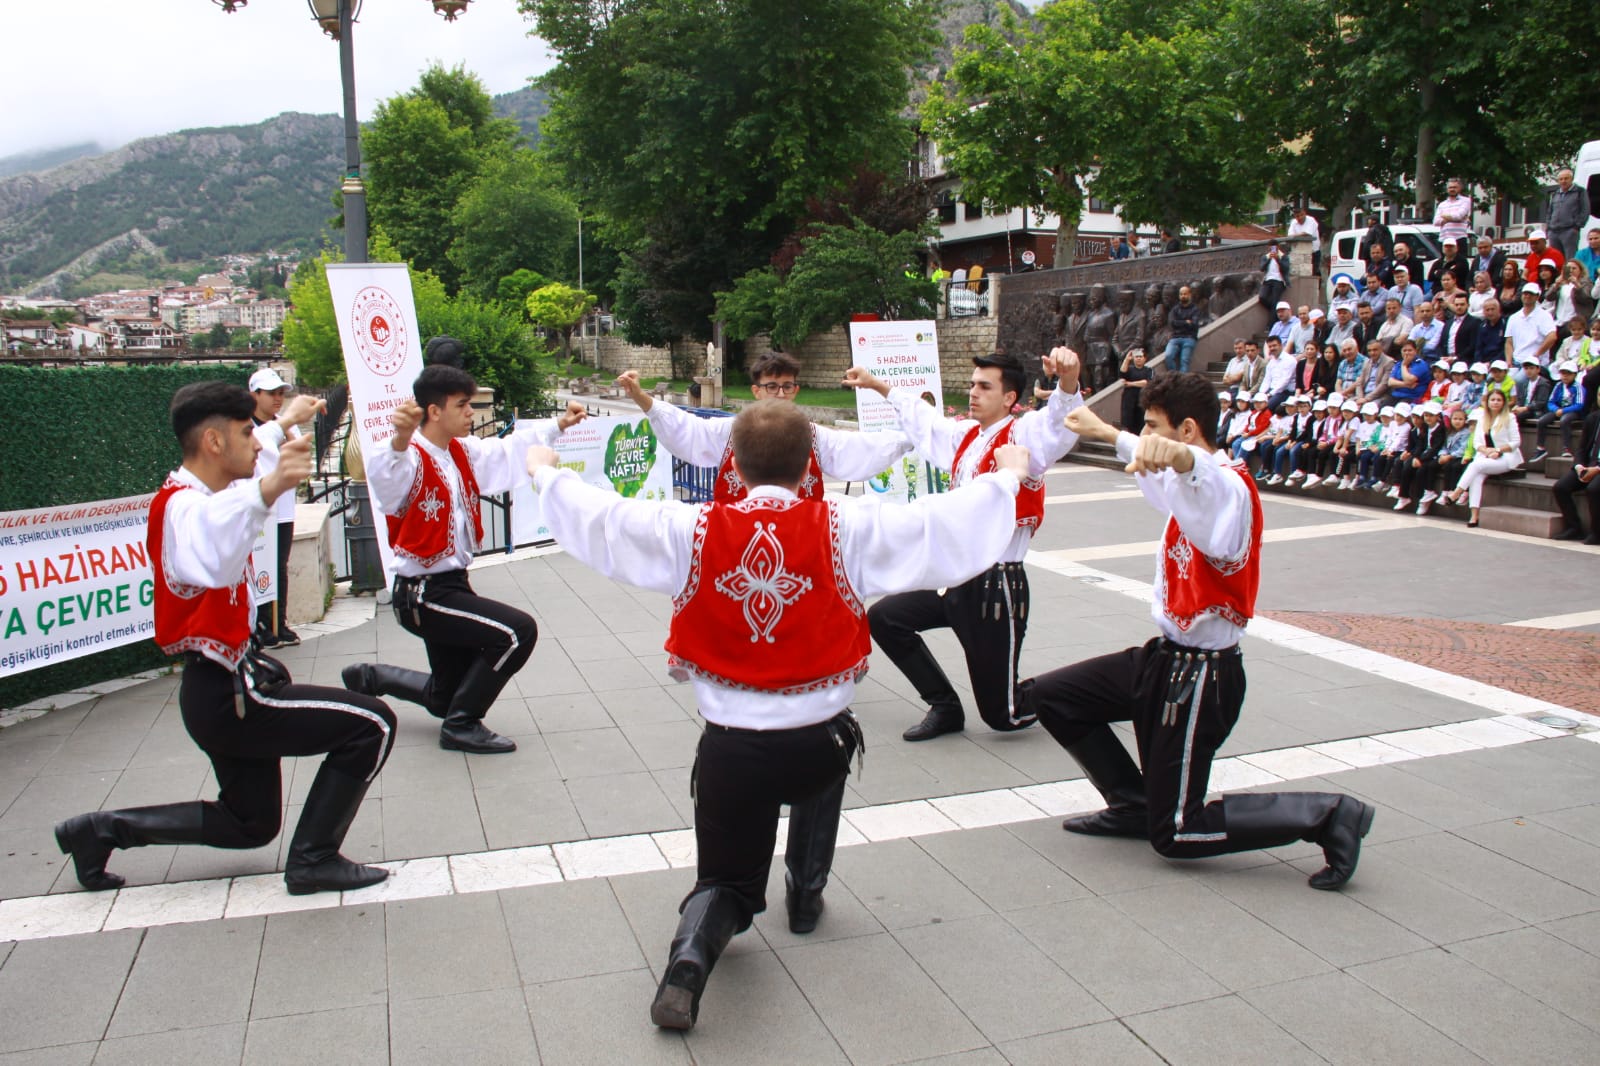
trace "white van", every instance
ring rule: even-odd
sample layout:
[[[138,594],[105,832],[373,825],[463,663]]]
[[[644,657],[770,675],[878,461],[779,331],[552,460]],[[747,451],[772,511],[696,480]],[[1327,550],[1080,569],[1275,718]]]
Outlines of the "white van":
[[[1591,215],[1580,236],[1578,248],[1586,247],[1584,236],[1590,228],[1600,226],[1600,140],[1588,142],[1581,146],[1573,165],[1575,184],[1586,189],[1589,198]]]
[[[1348,275],[1356,292],[1361,291],[1366,270],[1365,262],[1360,258],[1360,246],[1367,229],[1363,228],[1338,231],[1324,246],[1324,265],[1326,298],[1331,302],[1335,281],[1341,275]],[[1401,222],[1388,225],[1395,241],[1409,243],[1412,259],[1422,262],[1422,276],[1412,278],[1419,285],[1424,284],[1428,272],[1442,255],[1439,228],[1429,223]],[[1468,235],[1468,248],[1475,246],[1476,236]]]

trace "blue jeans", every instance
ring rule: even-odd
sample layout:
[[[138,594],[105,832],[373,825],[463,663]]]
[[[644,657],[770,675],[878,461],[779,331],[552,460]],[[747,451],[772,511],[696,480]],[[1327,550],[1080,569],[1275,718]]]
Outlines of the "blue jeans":
[[[1196,338],[1174,337],[1169,340],[1164,353],[1165,364],[1172,372],[1188,372],[1196,343]]]

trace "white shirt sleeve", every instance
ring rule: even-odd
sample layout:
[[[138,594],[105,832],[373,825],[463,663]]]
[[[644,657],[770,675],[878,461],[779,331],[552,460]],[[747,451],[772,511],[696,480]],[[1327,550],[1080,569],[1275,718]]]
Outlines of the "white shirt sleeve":
[[[904,433],[893,431],[867,432],[846,432],[819,425],[816,429],[816,446],[818,461],[825,476],[836,480],[861,481],[882,472],[912,449],[912,442]]]
[[[717,467],[728,445],[734,418],[701,418],[660,400],[654,400],[647,415],[653,429],[666,451],[683,462],[700,467]],[[882,470],[881,465],[870,472],[874,474]]]
[[[263,501],[257,479],[239,480],[221,492],[210,494],[201,489],[173,493],[165,513],[164,545],[168,577],[175,583],[212,588],[230,588],[242,579],[255,539],[270,511]]]
[[[561,432],[554,421],[548,423],[521,428],[505,438],[460,437],[469,457],[480,494],[485,496],[503,493],[530,482],[525,463],[527,451],[534,445],[553,447]]]
[[[1002,470],[981,476],[948,493],[920,497],[904,506],[853,500],[842,504],[842,532],[845,569],[859,596],[870,596],[919,589],[934,589],[960,584],[996,564],[1015,533],[1014,500],[1020,485],[1013,473]]]
[[[960,439],[973,424],[970,420],[947,419],[909,390],[891,390],[888,398],[899,420],[901,429],[907,435],[916,451],[936,467],[946,470],[952,470],[956,448]]]
[[[1019,418],[1012,432],[1011,442],[1028,448],[1030,453],[1029,471],[1032,477],[1039,477],[1077,444],[1078,435],[1065,427],[1064,420],[1068,413],[1084,404],[1080,393],[1066,393],[1058,388],[1052,391],[1044,409],[1028,411]]]
[[[1190,445],[1195,460],[1191,472],[1181,474],[1170,469],[1153,474],[1136,475],[1135,481],[1147,500],[1159,511],[1168,511],[1197,550],[1206,555],[1225,560],[1237,559],[1248,548],[1251,520],[1248,488],[1238,476],[1223,468],[1217,454]],[[1118,458],[1125,464],[1133,460],[1139,437],[1125,431],[1118,434],[1116,445]]]
[[[415,477],[419,460],[415,448],[408,445],[404,450],[396,451],[388,442],[376,448],[371,456],[364,455],[367,479],[371,497],[379,510],[388,515],[395,515],[403,503]]]
[[[646,589],[675,596],[689,574],[698,505],[669,501],[636,501],[585,483],[573,471],[555,468],[540,468],[533,481],[540,494],[543,517],[561,548],[603,575]]]

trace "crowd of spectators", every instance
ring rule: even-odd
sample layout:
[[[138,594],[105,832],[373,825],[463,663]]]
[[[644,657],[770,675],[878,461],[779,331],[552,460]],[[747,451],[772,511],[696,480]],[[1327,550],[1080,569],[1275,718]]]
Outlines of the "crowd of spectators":
[[[1265,337],[1238,337],[1224,372],[1219,440],[1262,483],[1290,488],[1328,485],[1344,492],[1382,492],[1398,510],[1467,505],[1472,527],[1478,524],[1484,478],[1544,460],[1555,448],[1575,466],[1555,487],[1567,524],[1563,537],[1583,536],[1570,497],[1586,493],[1594,520],[1600,517],[1600,415],[1595,414],[1600,375],[1600,227],[1584,233],[1584,246],[1569,258],[1539,229],[1528,233],[1529,254],[1512,259],[1485,237],[1471,252],[1459,184],[1452,181],[1439,219],[1444,256],[1427,270],[1402,237],[1396,242],[1381,224],[1370,227],[1360,246],[1367,266],[1363,277],[1335,276],[1327,309],[1280,300],[1287,288],[1289,259],[1273,245],[1262,261],[1262,296],[1276,316]],[[1124,361],[1125,376],[1149,380],[1143,356]],[[1522,428],[1533,430],[1534,449],[1523,455]],[[1586,543],[1600,544],[1600,525],[1592,520]]]

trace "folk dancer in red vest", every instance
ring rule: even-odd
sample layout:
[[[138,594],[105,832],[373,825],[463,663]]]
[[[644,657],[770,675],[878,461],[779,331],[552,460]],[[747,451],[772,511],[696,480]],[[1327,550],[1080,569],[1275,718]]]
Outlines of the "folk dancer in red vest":
[[[868,611],[872,637],[930,706],[920,723],[903,732],[903,740],[920,741],[964,729],[964,713],[959,696],[920,635],[924,630],[951,627],[963,647],[973,694],[983,721],[996,732],[1018,730],[1034,724],[1034,715],[1016,699],[1017,665],[1027,625],[1029,586],[1023,560],[1044,513],[1044,472],[1074,446],[1078,437],[1064,426],[1064,415],[1080,406],[1078,355],[1060,346],[1043,358],[1043,374],[1059,378],[1044,408],[1013,417],[1012,410],[1027,385],[1024,370],[1016,357],[999,354],[974,357],[967,419],[948,419],[908,391],[892,391],[868,371],[853,367],[845,374],[844,385],[875,390],[888,398],[917,451],[936,466],[951,471],[954,487],[994,468],[998,448],[1008,443],[1021,444],[1030,452],[1030,468],[1015,505],[1013,537],[989,567],[965,583],[939,591],[919,591],[883,598]]]
[[[841,776],[834,787],[791,808],[785,851],[788,916],[791,931],[802,935],[815,929],[835,845],[835,836],[843,803],[845,780]],[[732,463],[732,418],[699,418],[668,403],[657,403],[640,387],[638,371],[629,370],[615,380],[648,416],[662,446],[674,457],[696,466],[714,468],[713,502],[728,503],[744,499],[748,490]],[[804,499],[822,499],[825,477],[841,481],[864,481],[886,470],[911,450],[910,440],[899,432],[847,432],[812,424],[809,462],[797,493]],[[785,353],[769,353],[754,360],[749,368],[753,398],[798,401],[800,365]]]
[[[527,662],[537,639],[537,624],[528,613],[474,593],[466,572],[483,537],[479,497],[505,492],[528,480],[523,459],[529,446],[546,443],[584,417],[584,407],[573,402],[556,425],[518,431],[502,439],[486,439],[470,435],[477,382],[459,367],[438,363],[427,366],[413,384],[415,401],[406,400],[390,415],[395,435],[366,462],[372,497],[386,516],[395,561],[391,603],[401,627],[424,641],[431,672],[381,664],[355,663],[341,671],[345,685],[355,692],[396,696],[418,704],[442,720],[439,743],[441,749],[483,754],[512,752],[517,744],[485,727],[482,721],[510,678]]]
[[[153,582],[155,638],[165,653],[185,659],[178,700],[185,728],[210,759],[219,788],[218,799],[80,814],[55,826],[61,851],[72,855],[79,881],[91,891],[119,888],[125,879],[104,869],[113,849],[158,844],[198,844],[237,849],[259,848],[277,837],[283,810],[280,758],[327,753],[312,783],[287,853],[284,877],[290,894],[352,890],[384,881],[389,871],[350,862],[339,851],[364,794],[390,753],[396,718],[382,700],[337,689],[292,683],[285,668],[253,647],[249,556],[259,530],[270,518],[274,501],[311,473],[309,437],[284,443],[272,472],[252,478],[259,443],[252,435],[253,398],[243,387],[219,381],[185,385],[173,397],[170,417],[184,457],[151,503],[147,537]]]
[[[841,782],[862,739],[849,705],[871,653],[863,599],[876,594],[961,582],[990,564],[1012,534],[1014,498],[1028,465],[1025,449],[999,448],[994,472],[953,493],[922,498],[905,507],[883,507],[837,499],[809,500],[797,495],[807,468],[812,427],[794,405],[766,399],[748,407],[733,420],[734,463],[750,494],[737,504],[632,501],[591,487],[556,466],[554,452],[538,449],[529,452],[546,519],[563,549],[609,577],[674,597],[666,650],[672,676],[692,682],[705,725],[692,778],[698,855],[696,884],[680,908],[681,917],[650,1015],[657,1026],[686,1030],[694,1024],[707,977],[729,940],[762,912],[781,804],[800,804]]]
[[[1152,615],[1162,635],[1138,646],[1056,670],[1023,683],[1023,691],[1047,731],[1076,759],[1109,805],[1106,810],[1066,819],[1062,827],[1074,833],[1142,838],[1167,858],[1198,858],[1307,841],[1323,847],[1326,866],[1309,879],[1315,889],[1338,889],[1352,876],[1375,811],[1349,795],[1307,792],[1234,794],[1206,803],[1211,761],[1237,721],[1247,686],[1239,643],[1255,608],[1264,517],[1256,487],[1246,468],[1218,452],[1215,432],[1220,404],[1209,380],[1188,372],[1159,378],[1144,390],[1145,427],[1141,436],[1117,431],[1084,408],[1067,419],[1084,438],[1112,443],[1149,503],[1169,513],[1158,561]],[[1132,720],[1142,770],[1135,764],[1108,723]]]

